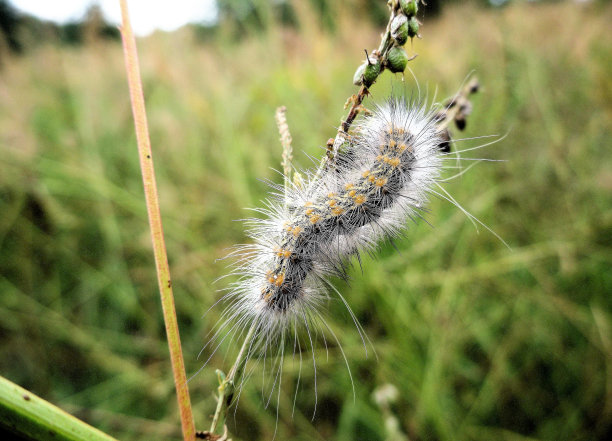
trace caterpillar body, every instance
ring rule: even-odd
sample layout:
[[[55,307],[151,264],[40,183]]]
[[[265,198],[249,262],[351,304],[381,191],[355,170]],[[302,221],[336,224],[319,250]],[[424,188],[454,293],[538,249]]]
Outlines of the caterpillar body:
[[[307,173],[306,184],[292,186],[285,192],[279,191],[266,201],[266,208],[256,210],[267,218],[247,220],[248,232],[254,244],[237,246],[231,254],[236,260],[234,273],[240,276],[225,298],[230,300],[224,326],[233,322],[233,329],[255,326],[256,338],[252,348],[262,345],[267,348],[288,329],[302,321],[308,328],[310,320],[318,315],[318,307],[327,294],[329,276],[345,276],[348,260],[361,252],[373,250],[381,240],[395,236],[405,227],[406,219],[418,216],[427,202],[428,193],[439,178],[443,154],[438,147],[442,141],[436,129],[434,113],[425,106],[394,98],[376,107],[372,114],[356,122],[354,133],[342,152],[338,154],[333,165],[318,173]]]

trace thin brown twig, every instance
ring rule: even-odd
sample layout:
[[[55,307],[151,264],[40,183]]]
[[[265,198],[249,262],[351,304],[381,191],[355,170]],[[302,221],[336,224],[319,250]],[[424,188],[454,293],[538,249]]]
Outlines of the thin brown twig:
[[[362,103],[364,99],[369,93],[369,88],[365,84],[360,87],[358,94],[350,98],[352,105],[346,118],[341,124],[338,130],[336,137],[334,138],[333,145],[327,155],[323,160],[320,169],[323,168],[328,161],[333,159],[340,148],[347,138],[349,129],[363,107]],[[376,56],[381,60],[385,60],[389,51],[393,45],[393,40],[391,36],[391,24],[398,13],[399,2],[395,1],[390,4],[390,17],[385,31],[382,36],[379,48],[371,53]],[[408,60],[416,59],[416,54]]]
[[[138,149],[148,215],[164,319],[175,385],[177,393],[183,436],[184,441],[195,441],[195,429],[183,359],[168,262],[164,238],[154,170],[153,161],[140,74],[136,44],[130,22],[126,0],[120,0],[122,18],[121,33],[132,108],[137,139]]]

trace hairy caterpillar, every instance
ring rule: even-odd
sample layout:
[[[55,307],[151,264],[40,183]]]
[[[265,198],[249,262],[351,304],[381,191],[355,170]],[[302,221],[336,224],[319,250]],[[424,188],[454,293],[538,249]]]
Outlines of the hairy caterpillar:
[[[407,218],[418,217],[427,200],[428,193],[439,178],[443,154],[438,147],[442,141],[436,128],[435,113],[424,106],[394,98],[377,107],[371,115],[360,120],[355,127],[355,134],[337,157],[333,167],[327,167],[322,173],[308,173],[305,185],[292,185],[285,193],[279,188],[266,203],[266,208],[255,210],[266,217],[247,220],[248,232],[254,244],[237,246],[231,254],[236,260],[234,273],[240,276],[225,297],[230,303],[225,312],[225,320],[219,328],[230,326],[232,330],[255,327],[255,337],[249,348],[250,354],[259,347],[267,348],[284,337],[285,331],[300,323],[304,324],[310,336],[309,324],[318,314],[318,306],[327,296],[330,276],[345,276],[346,266],[351,257],[373,249],[381,240],[395,236],[404,228]]]

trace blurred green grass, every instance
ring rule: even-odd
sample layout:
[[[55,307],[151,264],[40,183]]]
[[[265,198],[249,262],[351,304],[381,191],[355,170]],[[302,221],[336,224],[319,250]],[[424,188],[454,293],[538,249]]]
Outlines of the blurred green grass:
[[[312,422],[314,369],[305,361],[301,371],[302,386],[292,415],[297,366],[287,360],[279,402],[264,410],[256,370],[229,425],[238,440],[283,439],[386,440],[383,416],[370,397],[375,388],[390,382],[401,392],[393,411],[411,440],[607,439],[612,427],[612,164],[610,137],[612,124],[612,9],[609,5],[520,4],[500,10],[481,10],[468,6],[448,8],[439,20],[427,20],[414,49],[420,55],[410,66],[427,95],[450,96],[473,69],[483,85],[465,136],[508,133],[505,139],[472,155],[507,161],[482,164],[445,186],[452,196],[512,246],[509,251],[489,232],[476,230],[461,212],[445,201],[433,200],[427,218],[434,227],[419,221],[398,242],[399,253],[389,246],[353,270],[351,285],[337,284],[366,330],[379,357],[366,356],[361,340],[342,303],[332,299],[326,315],[332,329],[339,335],[355,380],[355,398],[338,345],[316,346],[318,411]],[[26,56],[10,59],[0,74],[0,373],[122,440],[180,439],[180,434],[151,252],[121,50],[117,44],[100,43],[81,48],[38,47]],[[220,259],[229,245],[246,241],[239,219],[248,215],[242,208],[258,206],[268,190],[262,179],[278,180],[280,149],[273,115],[277,106],[286,105],[298,165],[311,167],[307,154],[318,158],[342,115],[342,103],[356,90],[349,82],[365,48],[376,46],[380,30],[348,17],[342,18],[334,35],[322,32],[308,9],[302,8],[299,32],[276,27],[232,45],[221,39],[202,44],[188,31],[154,35],[138,42],[165,229],[188,375],[195,373],[206,359],[195,359],[221,309],[202,315],[220,296],[224,283],[212,283],[227,271]],[[223,348],[190,383],[197,428],[207,428],[214,406],[215,368],[229,368],[234,353]],[[404,84],[385,73],[373,89],[371,102],[384,99],[391,89],[409,94],[416,90],[410,74]]]

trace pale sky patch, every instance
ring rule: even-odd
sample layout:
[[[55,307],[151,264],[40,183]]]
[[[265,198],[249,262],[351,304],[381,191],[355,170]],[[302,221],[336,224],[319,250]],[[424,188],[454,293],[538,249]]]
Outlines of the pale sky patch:
[[[174,0],[170,1],[128,0],[130,16],[135,33],[142,36],[150,33],[157,29],[168,31],[174,30],[188,23],[211,23],[215,21],[217,16],[217,10],[215,0]],[[90,5],[99,4],[106,19],[112,24],[119,24],[121,18],[118,0],[10,0],[11,5],[21,11],[43,19],[61,23],[78,20],[82,18]]]

